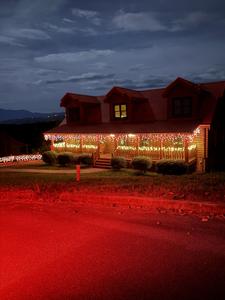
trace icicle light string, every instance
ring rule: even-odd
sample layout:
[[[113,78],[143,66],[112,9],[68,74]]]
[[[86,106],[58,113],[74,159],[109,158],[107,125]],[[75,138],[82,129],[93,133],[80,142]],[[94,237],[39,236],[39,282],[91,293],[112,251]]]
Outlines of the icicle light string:
[[[144,134],[146,133],[140,134],[87,134],[46,134],[44,135],[46,140],[50,140],[54,142],[60,141],[79,140],[83,138],[83,139],[97,142],[98,141],[104,142],[105,141],[110,139],[118,141],[122,139],[130,140],[138,138],[141,140],[146,139],[150,141],[166,141],[177,142],[178,139],[185,140],[189,140],[187,141],[192,142],[194,138],[198,133],[199,135],[200,130],[198,127],[192,134],[174,133],[166,133],[160,134],[152,133]]]

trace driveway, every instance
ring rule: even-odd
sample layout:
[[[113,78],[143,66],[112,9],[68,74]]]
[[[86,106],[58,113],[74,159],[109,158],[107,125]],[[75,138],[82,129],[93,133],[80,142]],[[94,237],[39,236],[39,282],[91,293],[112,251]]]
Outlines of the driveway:
[[[13,203],[13,201],[1,203],[1,285],[0,298],[9,300],[84,299],[132,300],[157,299],[225,299],[225,223],[220,221],[212,220],[203,223],[200,219],[188,216],[160,215],[133,209],[107,208],[96,205],[86,205],[71,203],[24,203]]]

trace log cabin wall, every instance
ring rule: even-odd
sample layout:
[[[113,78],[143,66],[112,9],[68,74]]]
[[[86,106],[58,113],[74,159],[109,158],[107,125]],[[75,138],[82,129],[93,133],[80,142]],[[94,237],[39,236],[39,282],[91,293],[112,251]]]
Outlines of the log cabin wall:
[[[210,126],[208,125],[200,125],[199,128],[198,132],[195,138],[195,140],[197,147],[197,152],[196,156],[197,160],[197,164],[196,168],[197,172],[204,172],[206,171],[208,156],[208,134]]]

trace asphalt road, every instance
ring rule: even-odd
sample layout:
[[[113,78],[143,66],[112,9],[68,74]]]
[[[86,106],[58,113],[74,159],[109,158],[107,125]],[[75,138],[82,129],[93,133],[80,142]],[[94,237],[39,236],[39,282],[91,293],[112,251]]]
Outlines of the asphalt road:
[[[155,214],[128,209],[93,207],[82,207],[52,204],[48,207],[44,204],[16,205],[1,205],[1,271],[0,276],[1,282],[0,299],[32,300],[41,299],[45,300],[72,299],[105,299],[110,300],[131,299],[212,299],[219,300],[225,299],[225,222],[213,220],[202,222],[201,218],[186,216],[176,216],[164,214]]]

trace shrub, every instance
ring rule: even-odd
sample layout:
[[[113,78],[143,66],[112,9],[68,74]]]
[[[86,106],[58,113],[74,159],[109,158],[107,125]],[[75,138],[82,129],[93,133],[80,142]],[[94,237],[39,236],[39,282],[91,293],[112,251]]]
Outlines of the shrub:
[[[83,154],[79,155],[79,163],[87,166],[91,166],[93,163],[93,161],[92,156],[91,156],[88,154]]]
[[[113,169],[118,170],[123,169],[121,168],[126,168],[127,166],[127,162],[125,158],[123,157],[113,157],[111,160],[111,164]]]
[[[74,155],[73,158],[73,164],[75,165],[80,163],[79,159],[79,155]]]
[[[57,160],[57,153],[54,151],[47,151],[42,154],[42,159],[45,163],[49,165],[53,165],[56,164]]]
[[[131,164],[134,169],[142,171],[144,173],[151,168],[152,164],[152,162],[150,158],[149,157],[141,156],[136,156],[138,157],[134,157],[131,163]]]
[[[59,164],[59,165],[64,166],[72,164],[74,161],[74,157],[73,153],[69,152],[64,152],[59,154],[58,155],[57,160]]]
[[[156,169],[157,173],[165,174],[170,175],[181,175],[187,173],[188,167],[188,166],[184,161],[178,160],[161,160],[156,163]]]
[[[190,173],[188,174],[195,172],[196,170],[196,161],[192,161],[192,162],[188,164],[187,169],[187,173]]]

